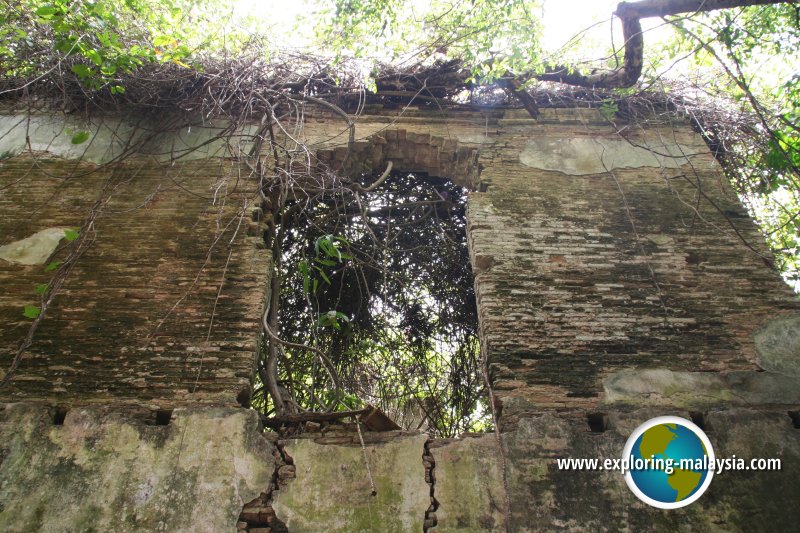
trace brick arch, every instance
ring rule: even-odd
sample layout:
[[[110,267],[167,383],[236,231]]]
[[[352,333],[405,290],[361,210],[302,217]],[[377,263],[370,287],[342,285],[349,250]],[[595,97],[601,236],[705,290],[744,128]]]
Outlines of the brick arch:
[[[404,129],[392,129],[376,133],[365,139],[353,142],[352,151],[345,146],[330,149],[322,149],[317,152],[317,159],[321,165],[352,176],[385,169],[390,160],[393,164],[393,170],[412,173],[419,172],[435,176],[449,178],[455,183],[471,190],[477,189],[480,173],[478,161],[479,152],[477,147],[465,146],[455,139],[408,131]]]

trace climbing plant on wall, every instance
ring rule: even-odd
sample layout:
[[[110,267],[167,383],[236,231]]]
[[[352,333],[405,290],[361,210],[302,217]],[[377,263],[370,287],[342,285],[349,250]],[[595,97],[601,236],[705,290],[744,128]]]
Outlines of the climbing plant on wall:
[[[542,58],[534,4],[517,0],[477,0],[473,2],[435,2],[423,13],[412,4],[391,0],[325,1],[315,25],[319,53],[279,53],[264,34],[233,35],[209,14],[221,5],[213,2],[126,0],[7,0],[0,21],[0,93],[6,97],[46,96],[66,111],[114,110],[151,117],[173,128],[210,120],[219,121],[229,152],[260,184],[262,210],[270,222],[265,244],[274,261],[272,297],[264,317],[264,339],[259,370],[262,388],[255,397],[265,412],[286,413],[351,408],[371,402],[446,436],[481,424],[473,413],[481,398],[474,306],[463,234],[464,190],[430,176],[349,175],[338,168],[316,168],[312,148],[295,139],[310,105],[340,118],[349,149],[354,145],[353,119],[367,103],[405,111],[412,104],[439,110],[463,106],[521,105],[535,116],[541,104],[596,106],[613,126],[636,117],[635,106],[690,115],[755,211],[765,212],[766,231],[790,277],[797,278],[798,234],[798,77],[787,78],[771,91],[754,83],[753,62],[763,53],[796,53],[798,20],[796,5],[764,6],[764,2],[645,2],[621,5],[616,11],[625,29],[625,43],[589,74],[574,65],[553,65]],[[663,72],[646,66],[682,54],[692,55],[700,66],[721,66],[724,76],[706,88],[664,81]],[[680,15],[666,20],[677,30],[675,43],[653,55],[642,43],[640,17]],[[554,88],[558,81],[582,87],[573,91]],[[694,10],[738,7],[711,14]],[[635,85],[644,71],[644,85]]]

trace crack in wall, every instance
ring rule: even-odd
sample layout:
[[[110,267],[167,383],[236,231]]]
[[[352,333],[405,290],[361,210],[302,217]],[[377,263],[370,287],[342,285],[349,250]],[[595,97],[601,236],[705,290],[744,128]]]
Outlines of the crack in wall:
[[[286,524],[278,518],[272,506],[276,492],[287,485],[290,480],[296,478],[296,469],[293,458],[285,451],[285,441],[274,438],[273,443],[275,448],[273,454],[275,461],[275,467],[270,486],[255,499],[245,504],[239,516],[237,524],[237,532],[262,533],[289,533]],[[268,438],[274,434],[264,433]]]
[[[430,505],[426,511],[423,524],[423,533],[427,532],[436,528],[438,521],[437,522],[436,512],[439,506],[439,502],[435,497],[435,461],[430,450],[430,445],[432,441],[430,439],[425,442],[422,459],[425,470],[425,481],[430,487]]]
[[[273,494],[272,508],[292,531],[329,532],[419,532],[424,530],[425,512],[434,503],[433,511],[438,504],[432,500],[429,473],[430,457],[424,448],[427,436],[416,431],[363,431],[360,439],[356,423],[308,423],[281,430],[280,437],[286,444],[285,449],[292,457],[296,470],[296,478],[290,485]],[[371,494],[372,487],[365,467],[362,438],[373,476],[376,494]],[[428,460],[429,465],[420,465],[420,459]]]

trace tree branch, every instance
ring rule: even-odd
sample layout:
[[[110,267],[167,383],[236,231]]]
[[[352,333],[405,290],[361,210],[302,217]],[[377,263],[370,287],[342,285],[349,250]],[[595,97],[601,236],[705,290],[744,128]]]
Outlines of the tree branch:
[[[722,9],[782,3],[796,3],[796,0],[641,0],[637,2],[620,2],[616,9],[616,15],[621,18],[642,18],[659,17],[684,13],[705,12]]]
[[[721,9],[783,3],[796,3],[796,0],[643,0],[639,2],[620,2],[614,14],[622,21],[625,44],[624,63],[620,69],[595,72],[586,75],[564,66],[549,67],[545,73],[533,76],[542,81],[550,81],[591,88],[622,88],[634,86],[642,73],[644,44],[640,19],[685,13],[706,12]]]

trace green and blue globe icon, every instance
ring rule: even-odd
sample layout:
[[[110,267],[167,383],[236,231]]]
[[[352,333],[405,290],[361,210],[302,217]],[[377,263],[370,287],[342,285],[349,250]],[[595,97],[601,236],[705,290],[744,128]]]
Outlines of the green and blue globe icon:
[[[680,417],[672,416],[664,416],[649,420],[637,428],[628,439],[623,452],[623,460],[627,460],[630,466],[625,475],[626,482],[633,493],[644,502],[661,509],[673,509],[685,506],[697,500],[709,486],[714,473],[714,454],[710,441],[703,431],[693,423]]]

